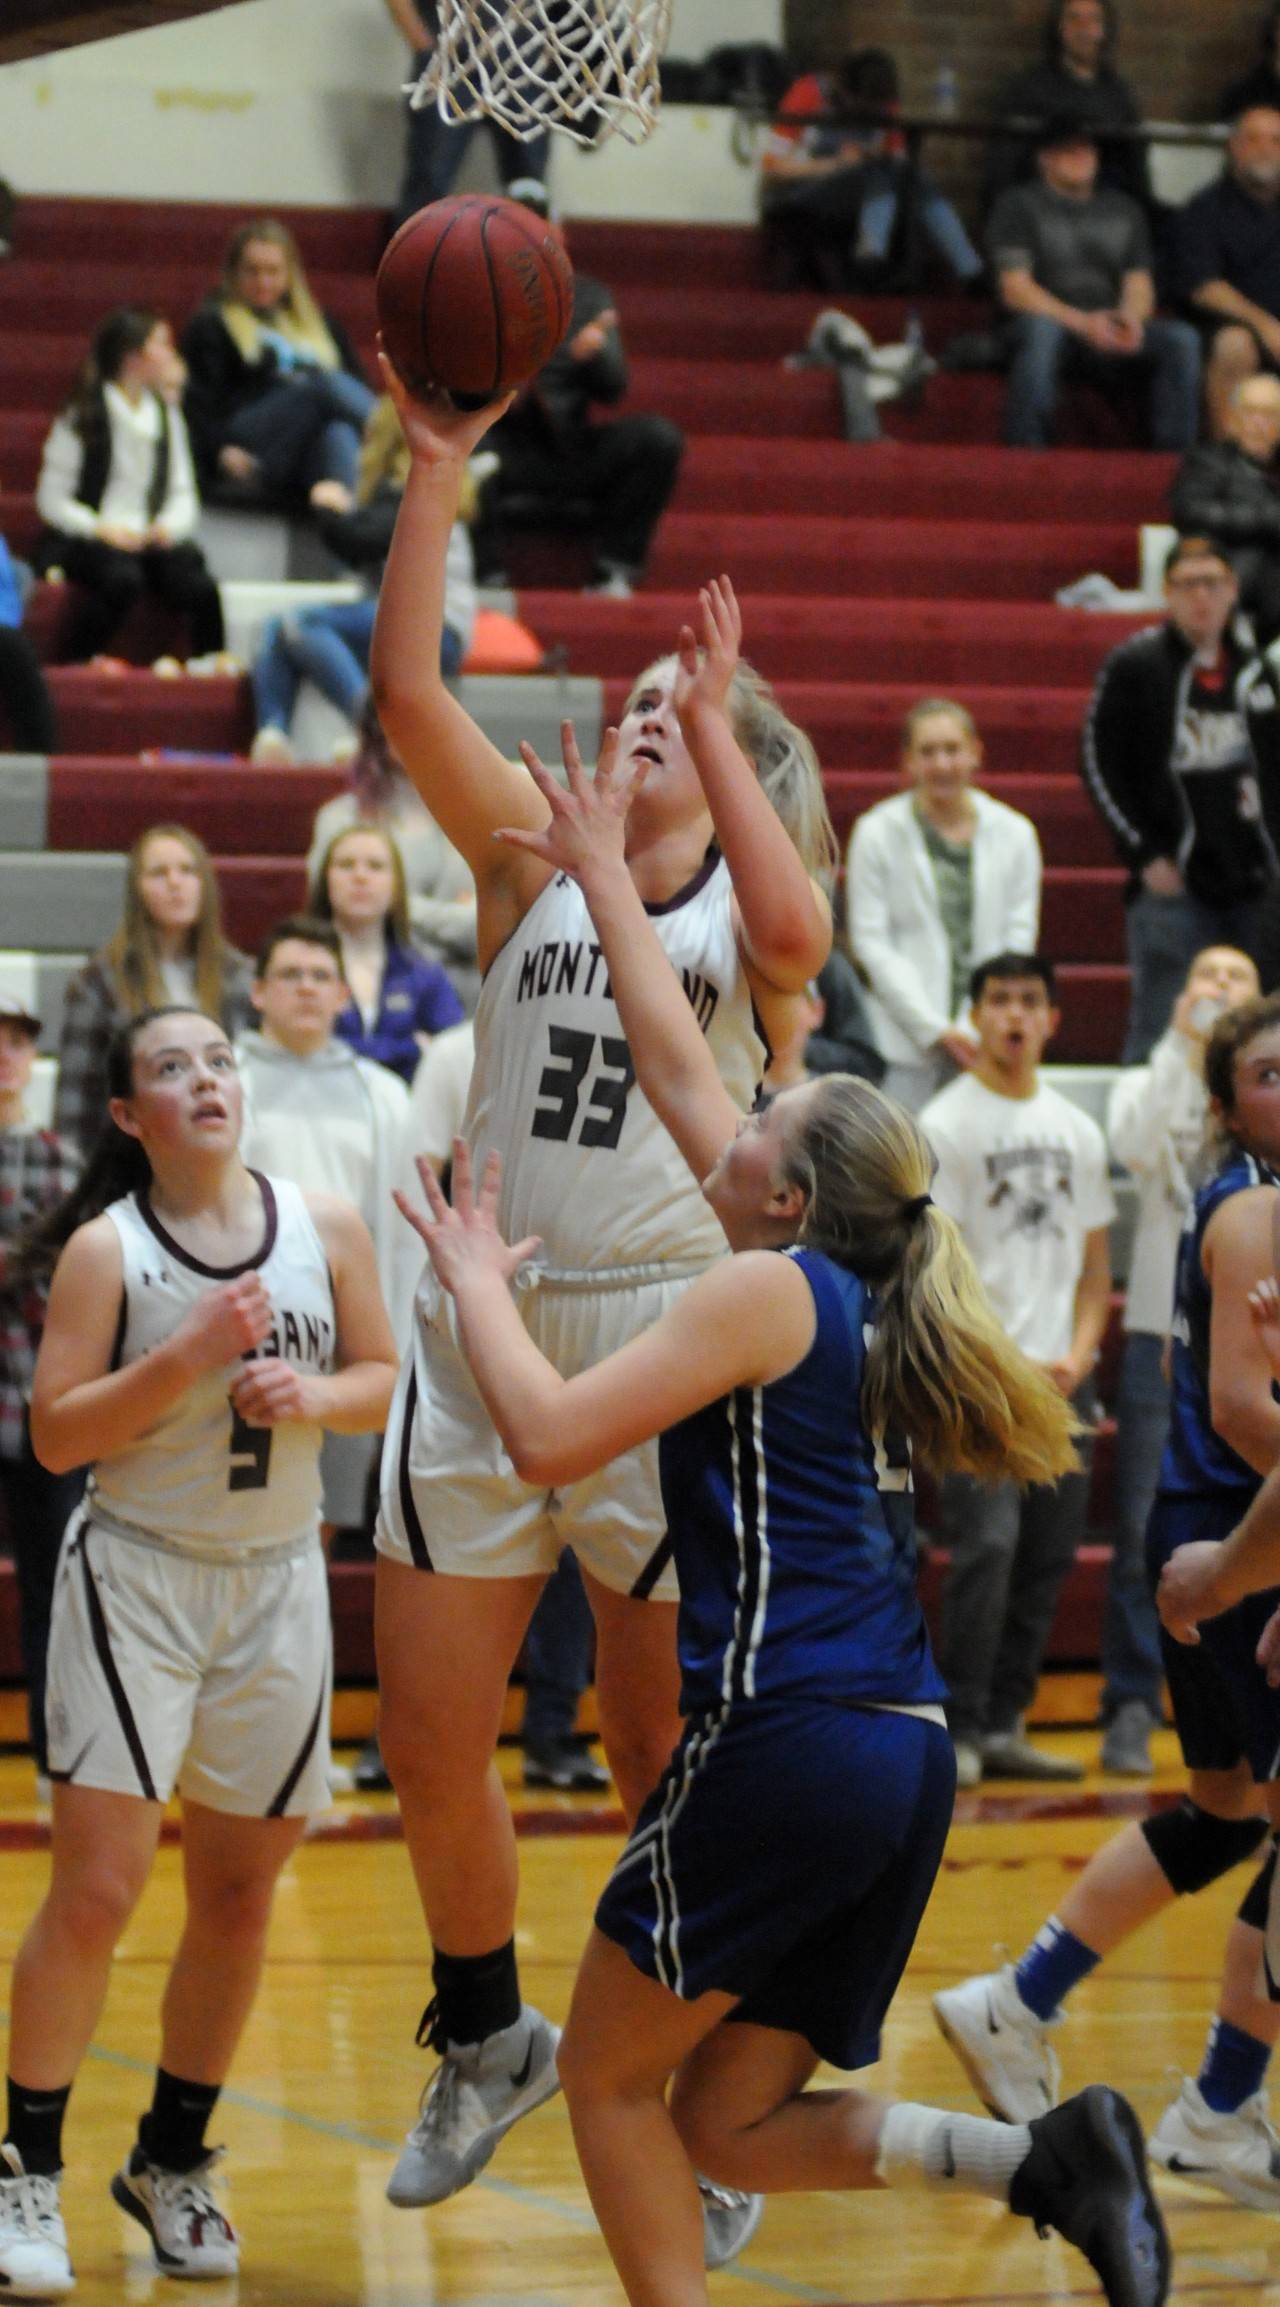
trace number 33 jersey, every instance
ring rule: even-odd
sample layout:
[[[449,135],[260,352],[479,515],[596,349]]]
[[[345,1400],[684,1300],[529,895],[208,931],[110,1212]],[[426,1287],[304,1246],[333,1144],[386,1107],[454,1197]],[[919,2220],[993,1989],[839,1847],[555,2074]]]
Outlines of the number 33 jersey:
[[[683,1159],[637,1085],[595,929],[578,885],[559,873],[547,885],[487,971],[476,1015],[476,1056],[464,1131],[479,1162],[495,1147],[504,1158],[500,1226],[510,1241],[535,1233],[544,1242],[538,1263],[553,1271],[572,1272],[721,1255],[725,1238]],[[712,850],[697,875],[667,904],[647,908],[656,933],[682,982],[728,1092],[745,1113],[752,1103],[767,1059],[734,933],[731,881],[723,860]]]
[[[140,1440],[94,1465],[89,1505],[94,1519],[187,1555],[210,1560],[237,1559],[294,1548],[319,1533],[321,1427],[292,1420],[273,1427],[251,1427],[235,1413],[230,1390],[245,1363],[239,1359],[196,1380]],[[324,1249],[300,1189],[288,1181],[253,1173],[262,1195],[264,1227],[261,1247],[252,1258],[224,1270],[201,1263],[175,1242],[141,1193],[115,1202],[106,1211],[120,1238],[124,1292],[114,1368],[131,1364],[169,1339],[201,1298],[242,1274],[257,1273],[271,1302],[274,1326],[257,1353],[277,1356],[306,1374],[326,1374],[333,1369],[336,1326],[331,1282]]]

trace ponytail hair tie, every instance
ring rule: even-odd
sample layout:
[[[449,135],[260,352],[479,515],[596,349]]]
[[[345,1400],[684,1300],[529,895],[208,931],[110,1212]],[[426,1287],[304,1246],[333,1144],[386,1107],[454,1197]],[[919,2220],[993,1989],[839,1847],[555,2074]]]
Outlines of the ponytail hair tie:
[[[933,1198],[930,1193],[926,1192],[904,1201],[903,1213],[909,1220],[913,1220],[921,1215],[926,1208],[933,1206]]]

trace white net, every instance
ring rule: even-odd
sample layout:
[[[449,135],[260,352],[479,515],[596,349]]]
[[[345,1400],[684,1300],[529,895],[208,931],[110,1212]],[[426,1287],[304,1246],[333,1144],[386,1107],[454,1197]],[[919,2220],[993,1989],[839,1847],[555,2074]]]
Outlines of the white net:
[[[522,138],[552,126],[582,145],[597,145],[616,132],[639,144],[654,130],[659,110],[659,62],[669,34],[674,0],[439,0],[437,47],[411,98],[415,108],[434,102],[444,119],[458,122],[489,118]]]

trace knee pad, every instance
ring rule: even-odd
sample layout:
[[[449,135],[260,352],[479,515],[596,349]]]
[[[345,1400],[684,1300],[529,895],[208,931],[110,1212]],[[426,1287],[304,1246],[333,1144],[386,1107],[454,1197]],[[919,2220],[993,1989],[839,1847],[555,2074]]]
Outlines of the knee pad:
[[[1217,1817],[1184,1796],[1177,1805],[1143,1821],[1140,1828],[1157,1862],[1176,1895],[1199,1892],[1254,1854],[1269,1830],[1265,1821],[1255,1817],[1233,1820]]]
[[[1265,1932],[1268,1923],[1271,1892],[1277,1854],[1275,1841],[1273,1837],[1272,1846],[1264,1863],[1245,1895],[1238,1910],[1238,1919],[1257,1930]]]

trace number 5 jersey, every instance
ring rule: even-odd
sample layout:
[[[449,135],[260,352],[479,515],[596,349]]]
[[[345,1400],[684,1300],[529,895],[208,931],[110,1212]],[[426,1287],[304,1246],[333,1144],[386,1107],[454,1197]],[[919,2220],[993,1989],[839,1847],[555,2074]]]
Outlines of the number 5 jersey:
[[[214,1561],[277,1552],[319,1535],[321,1427],[293,1420],[273,1427],[251,1427],[234,1411],[230,1390],[245,1364],[241,1359],[197,1379],[140,1440],[94,1465],[88,1504],[94,1522],[187,1555]],[[270,1299],[275,1321],[258,1354],[276,1356],[305,1373],[328,1374],[334,1366],[336,1324],[328,1261],[303,1195],[291,1182],[253,1172],[263,1202],[263,1239],[252,1258],[226,1269],[195,1259],[170,1236],[142,1191],[111,1204],[106,1212],[121,1239],[123,1293],[114,1368],[128,1365],[167,1341],[201,1298],[242,1274],[257,1273]]]
[[[554,1273],[716,1258],[724,1252],[724,1236],[674,1143],[637,1086],[595,929],[577,883],[559,873],[546,886],[487,971],[476,1016],[476,1057],[464,1130],[478,1163],[495,1147],[504,1158],[500,1226],[507,1240],[540,1235],[539,1265]],[[658,936],[682,982],[727,1089],[745,1113],[751,1106],[767,1059],[734,933],[728,868],[713,849],[692,881],[667,903],[647,908]]]

